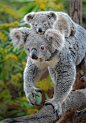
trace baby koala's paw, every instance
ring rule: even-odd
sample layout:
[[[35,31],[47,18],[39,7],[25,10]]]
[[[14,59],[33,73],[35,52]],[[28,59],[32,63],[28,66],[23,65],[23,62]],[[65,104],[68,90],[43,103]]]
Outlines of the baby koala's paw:
[[[60,31],[53,29],[48,29],[47,31],[46,29],[45,35],[45,39],[46,37],[47,41],[51,41],[53,47],[59,51],[61,50],[64,45],[65,41],[64,35],[61,34]]]
[[[58,118],[59,120],[62,114],[62,110],[61,105],[57,104],[57,103],[58,102],[53,99],[48,99],[50,100],[45,100],[43,103],[43,105],[52,105],[54,109],[54,114],[56,112],[58,116]]]
[[[39,97],[38,93],[37,92],[43,93],[42,92],[39,88],[33,87],[29,90],[31,91],[25,91],[27,97],[29,101],[32,105],[40,106],[40,104],[38,104],[36,99],[34,98],[34,94]]]
[[[48,29],[45,33],[45,37],[48,41],[52,39],[53,37],[53,31],[52,30],[54,29]]]

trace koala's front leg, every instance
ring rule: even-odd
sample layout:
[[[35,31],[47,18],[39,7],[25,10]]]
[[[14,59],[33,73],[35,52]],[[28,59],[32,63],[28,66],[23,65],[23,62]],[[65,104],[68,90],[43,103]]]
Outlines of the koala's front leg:
[[[37,100],[34,98],[33,94],[36,94],[34,95],[39,96],[37,92],[41,92],[42,91],[38,88],[34,87],[34,86],[38,81],[43,73],[44,72],[38,69],[40,68],[36,68],[38,67],[34,64],[32,62],[30,58],[28,58],[25,70],[24,71],[24,89],[26,96],[30,102],[31,104],[39,106],[38,105],[40,104],[37,104]]]
[[[74,63],[70,60],[72,59],[68,56],[60,56],[62,57],[59,62],[57,66],[55,66],[57,67],[53,69],[53,73],[51,67],[49,70],[50,75],[51,75],[51,79],[53,77],[55,77],[55,79],[53,78],[53,79],[55,82],[54,94],[53,98],[45,101],[44,104],[46,105],[50,104],[53,105],[54,109],[55,112],[56,110],[59,117],[63,114],[62,111],[62,107],[61,109],[62,104],[70,92],[72,88],[73,83],[74,83],[76,75],[76,69]],[[55,74],[53,75],[50,74]]]

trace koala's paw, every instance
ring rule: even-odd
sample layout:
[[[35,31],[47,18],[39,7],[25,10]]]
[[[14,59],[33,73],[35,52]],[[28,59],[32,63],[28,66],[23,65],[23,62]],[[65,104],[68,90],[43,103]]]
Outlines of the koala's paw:
[[[48,41],[52,39],[52,34],[53,36],[52,32],[54,32],[50,29],[48,29],[45,33],[45,37]]]
[[[27,90],[26,95],[29,101],[32,105],[40,106],[40,104],[38,104],[36,99],[34,98],[34,94],[39,97],[38,93],[37,92],[43,93],[42,92],[39,88],[37,88],[33,87],[30,91],[29,93]]]
[[[57,104],[57,101],[56,101],[52,99],[48,99],[50,100],[45,100],[43,103],[43,105],[52,105],[54,109],[54,114],[56,112],[58,116],[58,118],[59,120],[62,115],[62,110],[61,105]]]
[[[53,29],[48,29],[47,31],[46,29],[45,35],[45,39],[46,37],[47,41],[51,41],[52,43],[53,48],[54,46],[54,49],[58,49],[56,50],[60,51],[64,45],[65,40],[64,36],[60,33],[60,31]]]
[[[83,76],[79,79],[83,82],[85,82],[86,80],[86,76],[85,75]]]

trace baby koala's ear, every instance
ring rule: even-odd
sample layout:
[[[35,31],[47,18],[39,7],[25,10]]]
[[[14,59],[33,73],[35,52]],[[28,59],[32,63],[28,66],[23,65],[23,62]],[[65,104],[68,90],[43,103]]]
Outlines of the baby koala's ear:
[[[24,21],[29,24],[30,23],[31,23],[33,18],[35,14],[35,12],[31,12],[31,13],[25,15],[24,17]]]
[[[15,46],[15,48],[19,48],[24,45],[24,37],[23,36],[24,34],[21,30],[17,29],[13,29],[13,31],[12,29],[10,33],[10,37],[12,40],[13,46]]]
[[[49,11],[51,12],[47,12],[47,14],[48,18],[53,20],[54,22],[57,18],[57,16],[55,12]]]

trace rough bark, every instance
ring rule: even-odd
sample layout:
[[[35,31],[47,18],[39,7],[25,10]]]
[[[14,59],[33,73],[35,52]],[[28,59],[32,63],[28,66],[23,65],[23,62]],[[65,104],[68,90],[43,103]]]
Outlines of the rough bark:
[[[80,25],[82,25],[82,0],[70,0],[70,15],[73,20],[74,21]]]
[[[62,106],[62,108],[64,115],[57,123],[75,123],[76,120],[77,122],[78,123],[78,121],[77,120],[81,118],[81,120],[86,122],[86,111],[85,109],[79,112],[73,113],[74,112],[77,110],[78,110],[82,109],[86,107],[86,89],[80,89],[82,90],[71,91],[71,92],[65,101]],[[6,119],[0,122],[1,123],[55,123],[56,120],[57,122],[58,116],[57,114],[53,112],[53,107],[50,105],[46,105],[48,106],[43,106],[43,107],[40,111],[35,114],[28,116],[24,116],[16,118],[12,118]],[[73,117],[72,119],[73,121],[75,117],[76,118],[74,122],[66,122],[68,121],[68,117]]]
[[[64,116],[58,121],[55,123],[86,123],[86,109],[82,110],[80,112],[78,111],[69,113]]]

